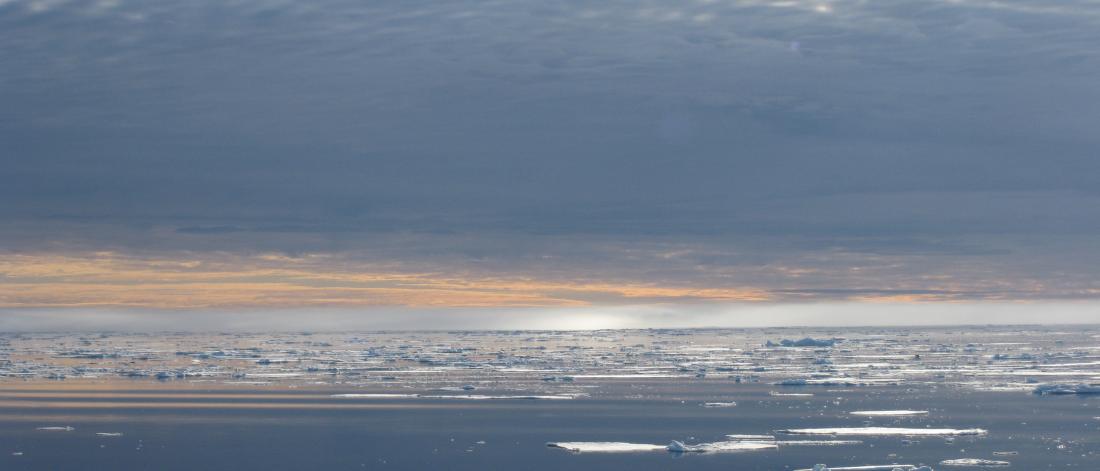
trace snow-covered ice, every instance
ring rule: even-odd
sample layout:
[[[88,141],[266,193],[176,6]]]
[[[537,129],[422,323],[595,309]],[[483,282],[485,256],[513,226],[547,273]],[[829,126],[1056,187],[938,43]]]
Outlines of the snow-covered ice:
[[[928,411],[918,410],[870,410],[866,411],[856,411],[850,412],[851,415],[864,416],[903,416],[924,415],[928,414]]]
[[[941,461],[940,464],[946,466],[969,466],[992,467],[1010,466],[1012,464],[1007,461],[989,460],[985,459],[969,458],[962,458],[960,459],[950,459]]]
[[[797,435],[841,435],[864,436],[954,436],[985,435],[987,431],[979,428],[969,429],[934,428],[906,428],[884,427],[837,427],[833,428],[818,428],[788,429],[778,430],[777,433]]]

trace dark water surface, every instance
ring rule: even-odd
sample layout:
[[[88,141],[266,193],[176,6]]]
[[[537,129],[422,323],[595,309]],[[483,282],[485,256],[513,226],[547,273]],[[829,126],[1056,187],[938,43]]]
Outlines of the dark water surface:
[[[621,469],[776,470],[807,468],[817,463],[840,466],[898,463],[931,465],[937,469],[962,469],[938,465],[944,459],[979,458],[1011,461],[1011,470],[1100,468],[1100,398],[1087,396],[1046,397],[1022,392],[978,391],[948,386],[812,387],[797,388],[704,381],[630,380],[601,380],[600,395],[569,400],[532,400],[334,399],[330,394],[349,391],[331,387],[251,387],[150,385],[124,381],[87,385],[71,382],[10,383],[0,386],[0,470],[173,470],[424,469],[477,470]],[[863,444],[832,446],[781,446],[778,450],[678,455],[663,452],[627,453],[575,453],[546,447],[548,441],[612,441],[665,444],[674,438],[692,443],[722,441],[725,434],[768,434],[786,428],[865,426],[984,428],[989,435],[946,440],[941,437],[852,437]],[[848,415],[853,410],[928,409],[928,416],[904,418],[868,418]],[[702,402],[737,401],[736,408],[704,408]],[[771,391],[813,393],[812,397],[773,396]],[[72,431],[36,430],[45,426],[72,426]],[[96,436],[96,432],[123,433],[117,437]],[[1016,451],[1017,455],[995,456],[997,451]]]

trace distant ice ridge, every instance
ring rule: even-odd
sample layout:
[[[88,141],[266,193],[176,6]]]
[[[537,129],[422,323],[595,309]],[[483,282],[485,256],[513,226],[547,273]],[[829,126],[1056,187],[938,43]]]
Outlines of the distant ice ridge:
[[[952,436],[985,435],[988,431],[981,429],[915,428],[874,427],[840,427],[836,428],[822,428],[790,429],[778,430],[777,433],[800,435],[850,435],[873,436]]]
[[[832,339],[814,339],[810,337],[807,337],[800,340],[783,339],[779,343],[775,343],[769,340],[765,346],[772,347],[831,347],[835,345],[836,341]]]
[[[1100,385],[1094,384],[1082,384],[1045,384],[1037,386],[1033,391],[1035,394],[1044,395],[1071,395],[1100,394]]]
[[[1011,462],[971,458],[963,458],[961,459],[953,459],[941,461],[940,464],[947,466],[974,466],[993,467],[1010,466]]]
[[[880,410],[876,411],[856,411],[850,412],[851,415],[866,416],[900,416],[923,415],[928,414],[928,411],[916,410]]]

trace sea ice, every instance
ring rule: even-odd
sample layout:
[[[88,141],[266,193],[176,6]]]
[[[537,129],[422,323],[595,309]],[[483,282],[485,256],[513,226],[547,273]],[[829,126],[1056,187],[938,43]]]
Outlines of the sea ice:
[[[808,337],[798,340],[783,339],[778,344],[768,341],[765,346],[772,347],[780,346],[785,347],[831,347],[835,345],[835,340],[829,339],[814,339],[810,337]]]
[[[75,430],[75,428],[70,426],[45,426],[43,427],[37,427],[37,430],[42,431],[66,431],[66,432]]]
[[[1046,384],[1037,386],[1033,391],[1035,394],[1044,395],[1069,395],[1100,394],[1100,385],[1092,384],[1083,384]]]
[[[850,413],[851,415],[866,416],[901,416],[924,415],[928,414],[928,411],[910,410],[880,410],[876,411],[854,411]]]
[[[427,399],[454,399],[477,400],[507,400],[511,399],[518,400],[571,400],[577,397],[573,395],[499,395],[495,396],[485,395],[420,395],[417,397]]]
[[[417,394],[382,393],[351,393],[349,394],[333,394],[329,397],[338,398],[375,398],[379,399],[392,398],[414,398],[421,397]]]
[[[929,466],[919,466],[907,464],[872,465],[841,467],[829,467],[823,464],[816,464],[813,468],[807,469],[798,469],[794,471],[894,471],[898,470],[907,471],[933,471]]]
[[[985,435],[987,431],[982,429],[916,428],[872,427],[838,427],[836,428],[823,428],[789,429],[778,430],[777,433],[800,435],[850,435],[873,436],[943,436],[966,435]]]
[[[773,449],[777,448],[776,442],[769,442],[739,441],[739,440],[698,444],[696,445],[688,445],[674,439],[667,447],[668,451],[676,453],[693,452],[698,452],[702,453],[713,452],[750,451],[754,450]]]
[[[1011,466],[1010,462],[1005,461],[989,460],[973,458],[963,458],[961,459],[954,459],[944,460],[940,462],[941,465],[950,466],[973,466],[992,467]]]
[[[738,404],[735,402],[707,402],[703,403],[703,407],[711,408],[715,408],[732,407],[736,406]]]
[[[546,446],[554,448],[559,448],[574,452],[640,452],[663,451],[668,448],[662,445],[619,442],[549,442]]]

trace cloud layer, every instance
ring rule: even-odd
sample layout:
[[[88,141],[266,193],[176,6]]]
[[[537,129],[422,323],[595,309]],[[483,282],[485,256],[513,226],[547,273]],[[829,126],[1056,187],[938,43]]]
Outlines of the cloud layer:
[[[79,306],[202,307],[254,305],[546,306],[744,300],[1090,300],[1100,295],[1100,133],[1100,52],[1100,6],[1091,1],[721,1],[604,2],[466,1],[443,2],[271,1],[220,2],[0,0],[0,164],[0,304],[10,307]]]

